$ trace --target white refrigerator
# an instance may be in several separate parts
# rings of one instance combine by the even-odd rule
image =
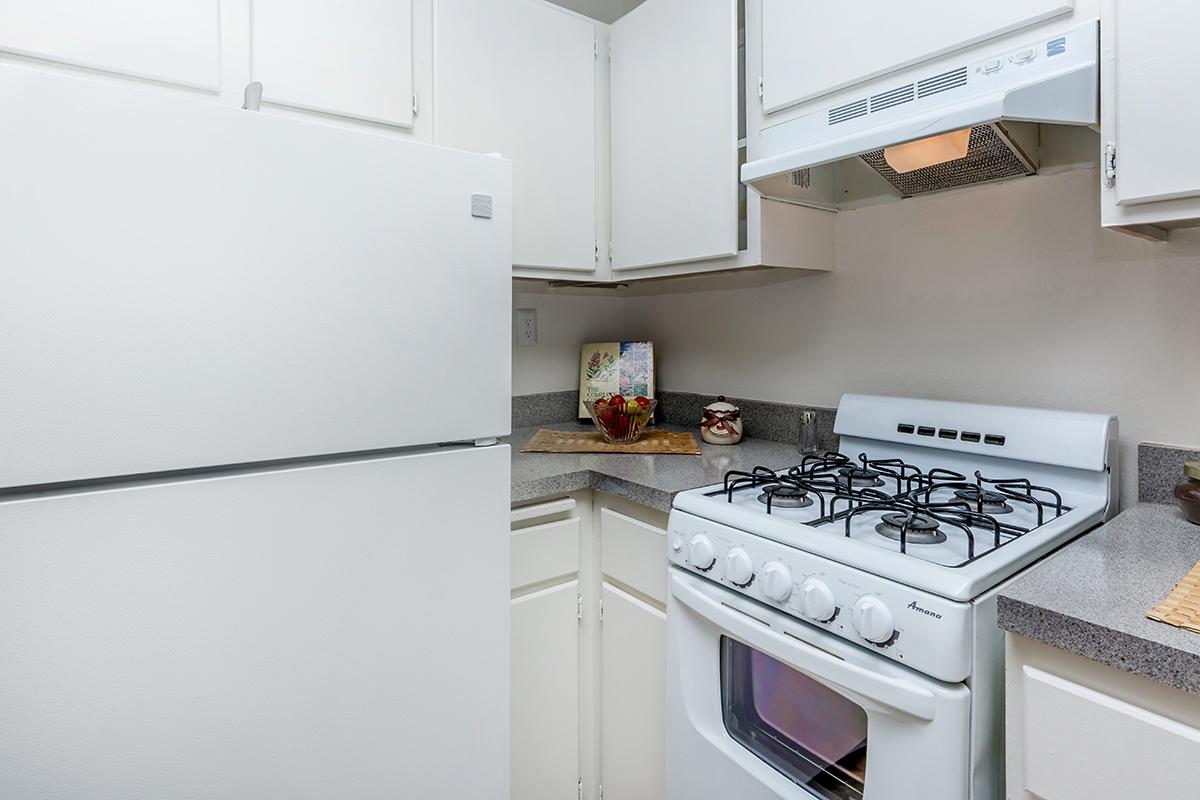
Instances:
[[[506,798],[508,794],[508,447],[495,441],[510,429],[511,172],[507,161],[225,106],[213,101],[0,65],[0,730],[0,798],[111,798]]]

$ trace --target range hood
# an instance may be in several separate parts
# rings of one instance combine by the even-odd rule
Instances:
[[[1098,118],[1098,23],[1092,22],[1068,31],[1061,31],[997,52],[982,45],[959,54],[957,59],[938,60],[937,70],[923,76],[919,67],[873,80],[856,91],[839,93],[836,104],[807,104],[812,111],[762,130],[757,159],[742,165],[742,180],[765,196],[792,202],[807,202],[819,177],[814,176],[816,168],[840,162],[861,173],[865,164],[895,196],[905,197],[1037,173],[1040,125],[1095,126]]]

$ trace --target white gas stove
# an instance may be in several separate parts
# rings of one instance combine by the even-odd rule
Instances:
[[[997,748],[1002,707],[1003,637],[994,622],[998,588],[1030,564],[1114,514],[1117,419],[1102,415],[847,394],[837,409],[841,452],[798,458],[799,463],[729,473],[722,484],[678,494],[668,529],[672,611],[668,616],[672,677],[680,683],[669,690],[668,785],[672,799],[698,790],[687,765],[701,763],[707,779],[749,798],[993,799],[1001,796]],[[964,747],[957,768],[941,762],[933,785],[917,744],[951,754]],[[899,697],[929,696],[939,718],[896,711]],[[863,681],[891,675],[890,680],[864,692]],[[709,680],[709,695],[682,689]],[[805,707],[826,709],[809,720]],[[837,677],[853,664],[862,672]],[[812,660],[819,653],[836,661]]]

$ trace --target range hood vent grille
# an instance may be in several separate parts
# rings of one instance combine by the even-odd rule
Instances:
[[[877,94],[868,98],[864,98],[832,108],[828,112],[828,125],[831,126],[928,97],[967,85],[968,71],[966,66],[930,77]]]
[[[968,185],[1036,174],[1036,170],[1030,161],[997,123],[972,127],[967,155],[963,158],[901,174],[896,172],[885,160],[883,148],[862,154],[860,158],[887,180],[905,197],[909,197]]]
[[[910,102],[914,99],[914,87],[912,83],[907,85],[870,97],[870,109],[872,113]]]
[[[833,125],[853,119],[864,116],[868,113],[868,102],[866,98],[828,110],[828,124]]]
[[[923,79],[917,82],[917,98],[923,98],[966,85],[968,76],[967,67],[961,67],[932,77]]]

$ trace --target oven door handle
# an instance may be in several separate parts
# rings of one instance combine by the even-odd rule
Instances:
[[[671,575],[671,595],[691,610],[747,644],[827,683],[831,683],[885,706],[927,722],[934,719],[937,703],[934,693],[924,687],[876,673],[828,653],[793,636],[785,636],[767,625],[709,597],[678,575]]]

